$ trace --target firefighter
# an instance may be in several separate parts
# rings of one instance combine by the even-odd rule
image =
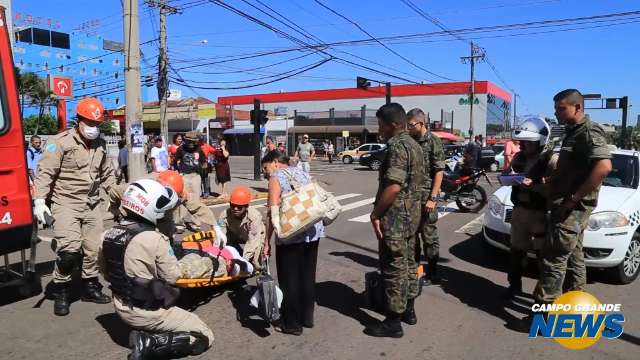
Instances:
[[[71,274],[76,267],[82,267],[83,290],[81,300],[101,304],[107,304],[112,300],[102,292],[102,286],[98,280],[97,253],[100,236],[103,230],[103,218],[100,203],[100,185],[108,192],[116,181],[112,167],[107,155],[105,141],[98,137],[101,131],[98,127],[104,120],[102,103],[97,98],[86,98],[79,101],[76,109],[78,121],[76,127],[64,131],[54,136],[49,140],[38,166],[38,173],[35,181],[34,214],[40,223],[46,223],[46,215],[53,216],[55,223],[54,235],[56,258],[53,279],[54,315],[63,316],[68,315],[71,299]],[[51,207],[47,206],[48,199]]]
[[[227,238],[227,245],[233,246],[247,260],[251,262],[255,269],[261,269],[261,262],[262,254],[266,237],[266,230],[260,212],[249,206],[252,196],[251,192],[247,187],[241,186],[234,189],[230,196],[230,207],[221,213],[219,217],[218,224]]]
[[[168,212],[175,208],[179,200],[176,192],[154,180],[143,179],[130,184],[122,197],[122,205],[126,213],[124,221],[105,232],[100,253],[100,264],[106,280],[111,283],[115,311],[122,320],[134,329],[129,336],[129,345],[132,351],[128,358],[135,359],[181,357],[201,354],[213,344],[214,336],[208,326],[195,314],[174,306],[179,297],[179,289],[174,285],[182,273],[168,238],[155,229],[159,220],[169,215]]]

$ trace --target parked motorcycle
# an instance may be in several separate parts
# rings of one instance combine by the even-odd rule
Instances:
[[[456,171],[445,171],[445,173],[441,188],[444,193],[444,200],[449,201],[454,200],[461,212],[472,212],[477,213],[488,203],[488,197],[485,189],[478,185],[479,181],[483,176],[490,185],[493,186],[491,181],[483,169],[474,169],[468,174],[463,175],[464,172],[460,172],[460,167],[457,167]]]

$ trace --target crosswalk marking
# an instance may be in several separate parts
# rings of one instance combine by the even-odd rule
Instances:
[[[371,197],[366,199],[347,204],[342,206],[342,210],[343,212],[347,211],[363,206],[367,205],[372,204],[375,199],[375,197]]]
[[[454,201],[450,203],[445,205],[438,208],[439,215],[439,219],[453,212],[457,212],[458,208]],[[370,214],[368,213],[360,216],[349,219],[348,221],[353,222],[358,222],[365,223],[370,221]]]
[[[485,216],[483,214],[478,216],[471,221],[454,232],[459,233],[471,235],[474,235],[482,231],[483,216]]]

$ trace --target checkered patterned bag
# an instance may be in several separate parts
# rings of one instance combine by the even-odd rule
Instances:
[[[283,170],[291,185],[292,191],[282,196],[280,207],[279,206],[280,229],[276,229],[277,236],[280,240],[285,241],[292,238],[323,219],[327,210],[323,202],[321,194],[325,191],[314,182],[302,185],[293,176],[289,171]]]

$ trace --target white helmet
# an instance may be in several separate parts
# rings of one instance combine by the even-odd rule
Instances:
[[[513,139],[523,141],[537,141],[543,146],[547,144],[550,133],[550,128],[545,119],[539,116],[531,116],[526,118],[514,131]]]
[[[122,206],[131,212],[149,221],[156,225],[158,220],[163,218],[166,212],[172,209],[177,205],[178,197],[174,190],[161,184],[155,180],[147,179],[142,179],[130,184],[124,194],[122,200]]]

